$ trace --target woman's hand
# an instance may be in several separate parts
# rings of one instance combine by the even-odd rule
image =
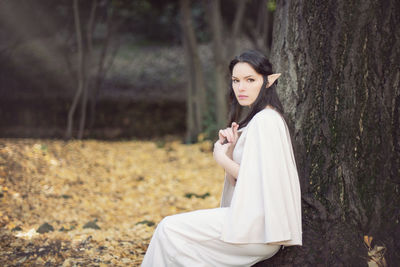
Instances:
[[[219,140],[215,142],[214,147],[213,154],[214,158],[218,164],[224,168],[227,173],[231,176],[230,182],[233,186],[237,183],[235,177],[238,177],[239,169],[239,164],[232,160],[232,155],[233,149],[238,139],[238,129],[239,125],[237,123],[233,122],[231,127],[224,129],[219,131]]]
[[[229,183],[233,186],[236,186],[237,181],[238,180],[230,175],[227,176],[228,178]]]
[[[227,155],[227,151],[233,146],[232,143],[221,144],[219,140],[215,142],[214,146],[214,150],[213,152],[214,158],[218,164],[224,168],[228,175],[229,180],[232,185],[235,186],[236,182],[236,178],[234,177],[238,177],[239,169],[239,164],[234,161]]]
[[[228,157],[232,159],[232,152],[238,138],[238,129],[239,125],[235,122],[233,122],[231,127],[229,127],[225,129],[221,129],[219,132],[219,139],[214,145],[214,157],[217,162],[221,165],[221,161],[222,162],[224,157]]]
[[[233,143],[231,144],[235,145],[238,138],[238,129],[239,125],[235,122],[232,122],[231,127],[229,127],[225,129],[221,129],[219,132],[219,141],[222,145],[223,144],[226,142]]]
[[[227,157],[227,152],[229,148],[232,144],[230,143],[222,144],[219,139],[214,145],[213,156],[217,163],[221,165],[221,163],[224,159],[224,157]]]

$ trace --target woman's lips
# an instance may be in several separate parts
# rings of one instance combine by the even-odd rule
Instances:
[[[239,97],[238,95],[239,99],[244,99],[248,97],[249,96],[243,95],[239,95]]]

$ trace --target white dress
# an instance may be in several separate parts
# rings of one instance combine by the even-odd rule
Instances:
[[[225,176],[224,187],[219,208],[198,210],[165,217],[158,225],[151,240],[142,263],[142,267],[185,266],[233,266],[251,266],[258,262],[271,257],[277,253],[282,246],[302,245],[301,204],[300,186],[289,132],[286,123],[279,113],[272,109],[266,108],[255,115],[245,128],[240,129],[241,133],[233,152],[233,160],[240,164],[236,186],[232,186]]]

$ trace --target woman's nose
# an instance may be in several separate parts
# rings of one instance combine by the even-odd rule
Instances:
[[[239,91],[244,91],[245,89],[245,87],[243,83],[241,81],[239,84]]]

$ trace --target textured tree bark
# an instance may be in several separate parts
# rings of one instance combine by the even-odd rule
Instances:
[[[400,227],[399,223],[400,209],[399,185],[400,181],[400,117],[400,74],[399,70],[400,54],[400,3],[395,0],[380,1],[376,0],[320,1],[315,0],[287,1],[278,1],[275,15],[273,43],[271,57],[275,70],[283,74],[279,80],[278,92],[285,108],[287,121],[291,130],[303,195],[303,247],[287,247],[270,259],[255,266],[367,266],[367,250],[363,243],[363,235],[373,236],[376,244],[386,246],[385,257],[390,267],[400,263]]]

